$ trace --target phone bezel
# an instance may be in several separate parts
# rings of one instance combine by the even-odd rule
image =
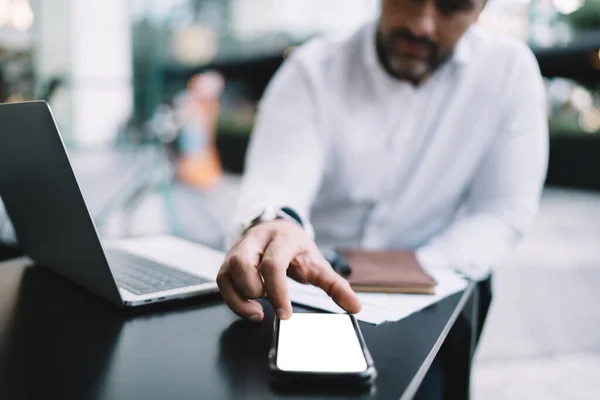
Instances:
[[[369,386],[373,384],[377,376],[377,372],[371,355],[368,349],[357,320],[352,314],[341,314],[350,318],[353,327],[358,339],[361,349],[366,361],[367,367],[364,371],[356,372],[325,372],[293,371],[281,370],[277,365],[277,361],[279,338],[280,320],[276,318],[274,324],[272,344],[269,354],[269,365],[274,381],[278,383],[294,384],[319,383],[342,384],[345,386]]]

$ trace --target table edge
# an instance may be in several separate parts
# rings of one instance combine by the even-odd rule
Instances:
[[[469,283],[463,292],[462,296],[441,333],[426,358],[417,372],[413,377],[399,400],[408,400],[414,398],[425,376],[432,364],[435,357],[439,351],[447,336],[472,294],[477,283],[473,281],[469,281]]]

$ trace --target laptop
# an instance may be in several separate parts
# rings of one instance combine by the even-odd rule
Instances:
[[[0,193],[8,215],[12,221],[19,244],[26,254],[39,266],[45,267],[115,304],[123,306],[136,306],[206,294],[218,291],[214,274],[202,275],[202,269],[184,268],[179,265],[170,265],[129,252],[117,243],[106,244],[101,242],[75,175],[49,105],[42,101],[0,104]]]

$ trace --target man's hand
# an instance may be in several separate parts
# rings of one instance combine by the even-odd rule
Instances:
[[[264,316],[262,306],[255,299],[267,296],[280,319],[288,319],[292,313],[291,302],[289,298],[286,275],[299,282],[311,284],[321,288],[342,308],[351,313],[358,313],[361,308],[360,301],[346,280],[337,274],[323,257],[316,245],[298,224],[290,221],[278,220],[257,225],[249,230],[240,241],[235,244],[228,254],[217,276],[217,282],[224,299],[232,310],[240,316],[257,322],[262,320]]]

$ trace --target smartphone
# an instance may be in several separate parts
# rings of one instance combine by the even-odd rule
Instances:
[[[269,361],[272,377],[275,383],[293,385],[304,385],[312,383],[333,386],[339,385],[345,388],[368,388],[374,383],[377,373],[371,356],[368,350],[356,319],[350,314],[295,313],[287,320],[276,319],[272,344],[269,356]]]

